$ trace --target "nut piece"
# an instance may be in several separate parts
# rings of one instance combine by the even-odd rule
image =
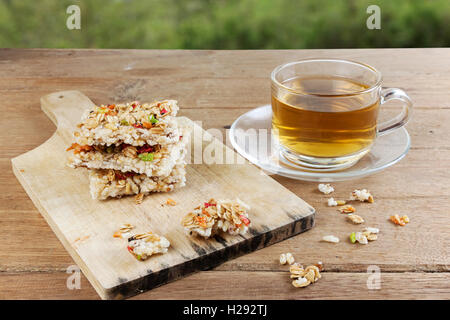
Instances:
[[[355,235],[355,240],[361,244],[368,244],[368,240],[366,236],[362,233],[360,232],[356,232]]]
[[[374,198],[373,197],[367,189],[357,190],[357,189],[353,191],[350,196],[350,200],[357,200],[362,202],[366,201],[365,202],[373,203],[374,202]]]
[[[347,219],[351,221],[352,223],[356,224],[360,224],[364,222],[364,220],[361,216],[354,214],[349,214],[348,216],[347,214]]]
[[[318,190],[323,193],[325,194],[329,194],[333,192],[334,190],[334,188],[329,184],[319,184],[318,186]]]
[[[279,261],[281,265],[285,265],[287,261],[286,255],[283,253],[281,255],[280,253]]]
[[[403,226],[410,222],[409,217],[406,215],[405,215],[401,217],[397,214],[395,215],[390,217],[390,221],[391,221],[395,224],[402,226]]]
[[[345,205],[338,209],[336,209],[342,213],[346,213],[344,214],[350,213],[354,213],[356,210],[353,206],[349,205]]]
[[[327,235],[322,238],[322,241],[333,243],[339,243],[339,241],[340,241],[338,237],[331,235]]]
[[[143,202],[144,194],[142,193],[140,193],[136,195],[135,198],[135,203],[137,204],[141,204]]]
[[[290,253],[286,253],[286,260],[289,265],[292,265],[295,261],[295,260],[292,254]]]
[[[377,228],[369,227],[367,227],[362,231],[367,232],[375,234],[379,233],[379,229]]]
[[[134,226],[130,224],[125,224],[121,226],[118,231],[116,231],[113,235],[113,237],[118,238],[127,238],[131,235],[130,232],[133,228],[134,230]]]
[[[308,266],[305,270],[301,265],[295,264],[291,265],[290,270],[291,274],[289,278],[296,279],[292,281],[292,286],[299,288],[308,286],[308,285],[317,281],[321,278],[319,265],[321,268],[323,263],[319,262],[318,266],[314,265]]]

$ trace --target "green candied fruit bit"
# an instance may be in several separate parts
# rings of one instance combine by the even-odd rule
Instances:
[[[106,149],[106,150],[108,154],[113,153],[114,149],[114,146],[108,146]]]
[[[350,241],[353,243],[357,242],[356,241],[356,236],[355,232],[352,232],[350,235]]]
[[[141,255],[136,255],[136,257],[138,260],[142,260],[142,259]]]
[[[153,114],[149,117],[149,121],[151,124],[155,124],[159,122],[159,120],[155,118]]]
[[[106,113],[107,111],[107,109],[102,107],[99,107],[97,111],[99,113]]]
[[[141,153],[143,154],[139,154],[138,157],[143,161],[153,161],[154,157],[154,154],[152,153]]]
[[[120,123],[122,125],[128,126],[129,125],[128,121],[124,120],[121,120]]]

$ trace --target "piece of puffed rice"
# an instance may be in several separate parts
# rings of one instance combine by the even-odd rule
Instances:
[[[286,260],[289,265],[292,265],[295,261],[295,260],[292,254],[290,253],[286,253]]]
[[[325,194],[329,194],[333,192],[334,190],[334,188],[329,184],[319,184],[318,186],[318,190],[323,193]]]
[[[327,235],[322,238],[322,241],[333,243],[339,243],[339,241],[340,241],[338,237],[331,235]]]
[[[281,265],[285,265],[287,261],[286,255],[283,253],[281,255],[280,253],[279,261]]]
[[[350,196],[350,200],[357,200],[363,202],[367,202],[372,203],[374,202],[374,198],[373,197],[369,191],[365,189],[359,190],[357,189],[353,191]]]
[[[367,232],[375,234],[379,233],[379,229],[377,228],[369,227],[367,227],[362,231]]]
[[[334,200],[334,198],[329,198],[327,202],[328,204],[328,206],[333,207],[331,206],[336,206],[338,205],[337,201]]]
[[[346,218],[354,224],[359,224],[364,223],[364,219],[360,216],[355,214],[348,214]]]

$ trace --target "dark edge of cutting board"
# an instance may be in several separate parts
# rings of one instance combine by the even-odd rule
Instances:
[[[311,207],[309,215],[293,221],[276,229],[257,234],[255,233],[252,238],[241,241],[233,245],[202,255],[195,259],[171,267],[171,270],[165,269],[155,272],[150,272],[145,276],[138,279],[126,282],[126,279],[118,279],[123,283],[115,287],[109,289],[105,289],[103,299],[122,299],[133,296],[162,285],[168,283],[195,272],[211,269],[229,260],[274,244],[311,229],[315,223],[315,209]]]

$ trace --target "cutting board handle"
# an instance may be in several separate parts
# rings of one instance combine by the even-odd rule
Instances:
[[[57,133],[61,135],[66,142],[72,140],[71,132],[73,132],[77,123],[80,121],[82,114],[86,109],[94,106],[94,103],[87,97],[79,91],[72,90],[70,91],[65,91],[55,92],[42,97],[41,100],[41,107],[44,112],[54,123],[57,127]]]

